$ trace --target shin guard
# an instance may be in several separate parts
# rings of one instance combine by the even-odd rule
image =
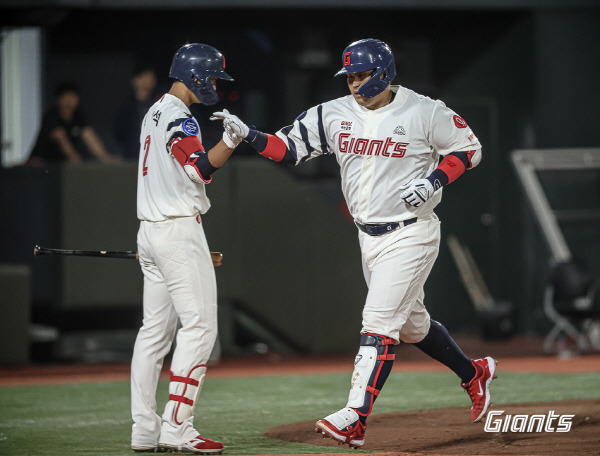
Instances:
[[[384,336],[373,334],[362,334],[360,341],[360,348],[355,360],[355,364],[347,406],[354,409],[364,421],[371,412],[375,400],[379,394],[392,368],[395,357],[395,341]]]
[[[206,365],[198,365],[191,370],[187,377],[175,376],[171,371],[169,389],[169,401],[166,407],[172,414],[173,421],[178,425],[183,424],[185,420],[193,416],[197,398],[201,390],[207,369]]]

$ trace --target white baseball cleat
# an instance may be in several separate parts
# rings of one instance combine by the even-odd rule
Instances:
[[[356,449],[364,445],[364,435],[366,426],[361,423],[357,412],[351,408],[346,407],[316,422],[315,426],[315,430],[323,435],[324,438],[327,437],[337,441],[341,444],[347,444],[352,448]]]

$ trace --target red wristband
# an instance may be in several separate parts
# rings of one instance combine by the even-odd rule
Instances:
[[[446,155],[439,165],[437,169],[443,171],[448,177],[448,183],[452,182],[465,172],[466,168],[462,160],[452,155]]]
[[[261,152],[259,154],[274,161],[279,162],[284,158],[287,148],[284,141],[280,138],[274,135],[266,134],[268,140],[265,149]]]

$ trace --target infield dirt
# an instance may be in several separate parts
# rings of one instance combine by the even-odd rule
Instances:
[[[384,452],[389,456],[395,453],[404,454],[451,455],[535,455],[588,456],[600,454],[600,399],[554,402],[526,403],[491,407],[491,410],[504,410],[503,416],[521,414],[531,415],[536,414],[546,415],[551,411],[559,415],[574,414],[571,430],[567,432],[532,432],[528,433],[510,432],[484,432],[484,422],[470,423],[469,410],[464,407],[379,414],[373,414],[369,419],[364,445],[362,449],[374,452]],[[333,447],[339,446],[334,440],[326,439],[314,431],[314,420],[274,427],[265,434],[271,438],[292,442]]]

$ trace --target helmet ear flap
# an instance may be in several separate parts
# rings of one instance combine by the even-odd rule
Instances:
[[[213,87],[210,75],[209,75],[202,79],[199,90],[200,95],[198,97],[202,103],[207,106],[211,106],[215,104],[219,101],[219,96]]]

